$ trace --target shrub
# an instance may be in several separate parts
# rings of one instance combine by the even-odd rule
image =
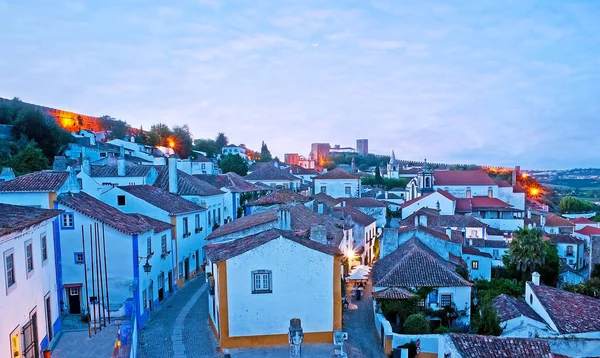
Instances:
[[[450,333],[452,332],[449,328],[442,326],[440,326],[434,330],[433,333],[438,334],[443,334]]]
[[[409,342],[402,345],[400,345],[396,348],[407,348],[408,350],[408,356],[411,358],[413,358],[417,356],[417,347],[415,342],[413,341]]]
[[[429,323],[425,317],[421,314],[411,314],[406,320],[403,326],[403,330],[405,334],[427,334],[431,332],[430,328]]]

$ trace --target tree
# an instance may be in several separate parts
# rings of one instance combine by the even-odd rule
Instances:
[[[589,212],[593,210],[593,203],[570,196],[564,196],[560,202],[559,207],[561,213],[580,213]]]
[[[267,146],[263,140],[261,148],[260,157],[259,161],[262,162],[269,162],[273,160],[272,157],[272,156]]]
[[[219,152],[217,145],[215,140],[211,139],[197,139],[195,140],[194,141],[194,150],[205,152],[207,156],[212,157],[216,156]]]
[[[383,183],[383,179],[382,179],[380,171],[379,166],[376,166],[375,173],[375,183],[377,184],[381,184]]]
[[[229,141],[224,132],[219,132],[215,140],[217,147],[219,153],[221,153],[223,147],[227,146],[229,143]]]
[[[591,272],[591,278],[600,278],[600,264],[595,264]]]
[[[173,136],[173,132],[171,130],[167,125],[162,123],[161,123],[156,124],[151,126],[151,131],[155,134],[158,139],[158,145],[163,146],[168,146],[168,139]]]
[[[545,262],[546,248],[542,239],[542,231],[535,229],[528,229],[527,227],[519,229],[512,234],[514,238],[511,243],[509,253],[510,261],[515,264],[518,271],[524,272],[529,271],[533,272],[537,266],[541,265]]]
[[[457,265],[455,269],[455,272],[464,279],[467,280],[469,280],[469,272],[467,266],[463,264],[464,265]]]
[[[32,109],[27,109],[19,112],[15,121],[12,129],[14,137],[18,138],[22,135],[28,139],[35,141],[49,162],[53,161],[55,155],[58,155],[65,145],[72,140],[71,134],[57,125],[55,121],[46,116],[40,111]]]
[[[159,145],[160,143],[160,138],[155,132],[151,131],[149,132],[147,132],[146,137],[147,137],[146,141],[146,145],[154,147]]]
[[[403,334],[429,334],[431,331],[429,324],[426,318],[421,314],[413,314],[408,316],[403,326]]]
[[[181,158],[189,158],[192,152],[193,144],[192,136],[189,129],[188,125],[184,125],[182,126],[174,126],[172,131],[175,142],[175,147],[173,148],[176,152]]]
[[[127,132],[128,124],[124,121],[119,120],[107,115],[100,117],[101,124],[103,122],[103,127],[107,128],[109,133],[108,138],[111,139],[123,139]]]
[[[477,329],[477,333],[481,335],[492,336],[500,336],[504,329],[500,326],[501,321],[494,307],[490,304],[485,304],[482,308],[478,322]]]
[[[41,149],[37,147],[35,142],[31,141],[29,143],[10,159],[4,162],[0,166],[4,166],[11,167],[17,176],[33,172],[47,169],[49,165],[48,161]]]
[[[135,139],[138,144],[146,145],[148,141],[148,137],[144,131],[142,126],[141,125],[138,133]]]
[[[485,305],[492,302],[491,301],[496,297],[503,294],[509,295],[515,297],[521,297],[524,293],[524,286],[516,280],[504,278],[493,278],[489,281],[485,280],[475,280],[475,289],[477,300],[479,305]]]
[[[246,162],[239,155],[235,154],[230,154],[221,159],[220,163],[220,167],[223,173],[233,172],[241,176],[245,176],[248,171],[248,166]]]
[[[572,292],[596,298],[600,298],[600,278],[594,277],[590,279],[581,283],[575,285],[566,283],[562,285],[562,289]]]

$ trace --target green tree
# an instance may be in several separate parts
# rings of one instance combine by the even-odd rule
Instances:
[[[2,163],[2,166],[11,167],[17,176],[37,171],[48,169],[49,163],[41,149],[36,146],[35,142],[30,142],[10,159]]]
[[[546,253],[546,248],[542,239],[542,231],[535,229],[529,229],[526,227],[518,230],[513,233],[513,239],[510,245],[509,255],[510,257],[510,261],[516,265],[516,269],[522,272],[530,271],[532,272],[538,266],[544,264]]]
[[[593,210],[593,203],[570,196],[564,196],[560,202],[559,207],[561,213],[580,213],[589,212]]]
[[[262,143],[260,155],[260,162],[269,162],[273,160],[272,157],[272,156],[267,146],[264,141]]]
[[[146,145],[148,145],[154,147],[159,145],[160,143],[160,138],[155,132],[151,131],[148,131],[146,135],[147,139],[146,140]]]
[[[23,134],[27,139],[35,141],[49,162],[53,161],[55,155],[58,155],[61,150],[72,140],[71,134],[57,125],[55,121],[48,117],[38,110],[29,109],[20,111],[13,125],[13,134],[15,138],[19,138]]]
[[[129,126],[125,121],[119,120],[108,115],[105,115],[99,118],[102,124],[103,122],[103,127],[107,128],[109,133],[108,138],[111,139],[123,139],[127,132]]]
[[[229,140],[225,134],[224,132],[219,132],[215,140],[219,154],[220,153],[222,152],[222,148],[228,145],[229,144]]]
[[[174,139],[176,144],[174,149],[178,155],[182,158],[189,158],[192,152],[193,144],[192,136],[189,129],[188,125],[184,125],[182,126],[174,126],[172,131]]]
[[[220,162],[220,167],[223,173],[233,172],[241,176],[245,176],[248,171],[248,166],[246,162],[239,155],[235,154],[231,154],[222,158]]]
[[[428,322],[424,315],[420,314],[413,314],[408,316],[403,326],[403,334],[430,334],[431,330]]]
[[[475,290],[479,305],[485,305],[492,302],[491,301],[496,297],[502,294],[506,294],[515,297],[521,297],[524,293],[524,286],[516,280],[504,278],[493,278],[489,281],[485,280],[475,280]]]
[[[375,183],[378,184],[382,184],[383,182],[383,180],[380,171],[379,166],[376,166],[375,173]]]
[[[457,265],[455,269],[455,272],[464,279],[467,280],[469,280],[469,272],[467,266],[463,264],[464,265]]]
[[[577,285],[565,283],[562,287],[564,290],[580,294],[585,295],[596,298],[600,298],[600,278],[594,277]]]
[[[481,335],[492,336],[499,336],[503,333],[503,329],[500,325],[501,321],[494,307],[490,304],[487,304],[482,307],[480,315],[480,319],[478,320],[477,333]]]
[[[148,137],[146,133],[144,131],[142,126],[141,125],[138,133],[135,138],[136,142],[136,143],[144,145],[146,145],[148,141]]]
[[[156,124],[151,126],[151,131],[155,134],[158,139],[158,145],[164,146],[168,146],[168,139],[173,136],[173,132],[171,130],[167,125],[162,123],[161,123]]]
[[[217,145],[215,140],[211,139],[197,139],[195,140],[194,141],[194,150],[205,152],[207,156],[212,157],[216,156],[219,152]]]

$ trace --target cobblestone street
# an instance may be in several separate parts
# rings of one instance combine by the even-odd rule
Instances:
[[[207,296],[208,292],[203,275],[199,275],[196,279],[191,281],[160,305],[146,324],[145,328],[139,332],[139,357],[148,358],[161,358],[200,357],[205,358],[222,357],[216,350],[217,345],[208,322],[207,309]]]
[[[349,336],[346,342],[346,346],[349,358],[379,358],[384,357],[384,353],[375,331],[372,303],[372,288],[370,280],[363,290],[363,295],[358,302],[351,294],[352,285],[349,281],[346,286],[346,296],[349,302],[358,306],[358,309],[347,309],[343,311],[343,331],[347,332]]]

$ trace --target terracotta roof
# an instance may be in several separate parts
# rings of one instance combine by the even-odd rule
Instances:
[[[319,174],[319,172],[314,169],[309,169],[296,165],[291,165],[288,170],[291,171],[291,174],[298,175],[315,175],[315,176]]]
[[[600,235],[600,228],[590,226],[586,226],[579,230],[577,230],[574,232],[587,236],[596,235]]]
[[[454,271],[455,265],[449,261],[445,260],[436,253],[423,244],[414,236],[393,252],[377,261],[373,267],[372,274],[374,286],[387,287],[440,287],[463,286],[472,286],[472,284],[464,279]]]
[[[145,185],[134,185],[130,186],[119,186],[120,189],[149,203],[150,204],[167,212],[171,215],[178,215],[196,212],[205,211],[206,209],[198,205],[179,196],[162,189],[153,186]]]
[[[484,257],[492,258],[492,255],[488,253],[484,252],[482,252],[476,248],[472,246],[463,246],[462,249],[462,253],[468,255],[472,255]]]
[[[53,218],[63,212],[62,210],[55,210],[5,204],[0,203],[0,212],[2,213],[0,216],[0,237],[10,234],[10,233],[23,230],[49,219]]]
[[[293,192],[289,190],[284,189],[282,190],[277,190],[256,200],[250,202],[246,205],[253,206],[268,206],[278,204],[287,204],[296,201],[299,203],[304,203],[309,201],[309,198],[299,194]]]
[[[515,208],[509,204],[497,198],[492,198],[485,196],[477,196],[470,198],[458,198],[456,201],[456,212],[460,212],[465,213],[480,210],[507,211],[523,211]]]
[[[219,243],[206,245],[204,249],[207,258],[214,262],[221,262],[240,255],[264,244],[281,237],[292,241],[308,248],[334,256],[341,256],[342,254],[339,248],[332,246],[323,244],[307,238],[303,238],[292,233],[292,232],[275,229],[270,229],[259,233],[223,243]]]
[[[505,232],[506,231],[502,231],[502,230],[490,227],[487,227],[486,230],[487,234],[490,235],[500,236],[504,236]]]
[[[424,215],[427,216],[427,225],[433,227],[439,227],[446,228],[447,226],[461,228],[471,227],[488,228],[487,224],[483,223],[472,216],[462,215],[439,215],[438,210],[427,208],[421,208],[401,221],[399,225],[414,225],[415,216],[420,216]]]
[[[455,201],[457,198],[453,195],[451,194],[447,191],[440,189],[438,189],[437,192],[441,194],[445,197],[452,201]]]
[[[577,245],[586,243],[585,242],[585,241],[574,236],[566,234],[545,234],[550,240],[552,243],[557,244],[573,244]]]
[[[192,160],[194,162],[203,162],[208,163],[208,162],[212,163],[212,159],[211,161],[209,158],[201,156],[199,156]]]
[[[350,216],[353,222],[365,227],[377,221],[376,219],[366,214],[355,208],[351,207],[345,207],[343,208],[337,207],[333,209],[335,213],[336,212],[342,213],[345,216]]]
[[[476,186],[495,186],[497,185],[484,170],[467,170],[463,171],[459,170],[450,170],[448,171],[434,171],[434,180],[435,186],[442,186],[446,185],[451,186],[458,185],[463,186],[467,186],[471,185]]]
[[[525,189],[521,187],[521,186],[517,184],[518,185],[513,186],[513,193],[524,193],[526,192]]]
[[[412,204],[417,202],[426,197],[433,194],[433,192],[420,196],[415,198],[414,198],[403,203],[401,206],[403,208],[407,207]]]
[[[373,292],[372,296],[377,299],[406,299],[414,296],[415,294],[406,289],[397,287],[390,287],[392,288],[387,288],[383,290]]]
[[[524,300],[513,297],[505,294],[502,294],[493,299],[492,305],[496,310],[498,315],[501,319],[501,321],[505,321],[523,316],[527,317],[540,322],[544,323],[544,321]]]
[[[499,187],[512,187],[512,186],[508,181],[504,180],[494,180],[494,181],[498,186]]]
[[[449,334],[448,337],[457,349],[460,357],[465,358],[482,358],[480,357],[493,358],[521,357],[534,358],[549,358],[553,357],[550,347],[547,341],[541,339],[521,338],[486,336],[471,334]]]
[[[118,172],[118,165],[105,165],[101,166],[95,165],[91,165],[90,177],[119,177]],[[128,164],[124,167],[126,168],[125,177],[146,177],[153,167],[149,165],[132,165]]]
[[[446,233],[446,229],[442,228],[433,227],[427,226],[427,227],[419,225],[417,230],[414,225],[412,226],[408,226],[402,227],[398,229],[398,233],[403,233],[410,232],[418,230],[429,234],[443,240],[449,241],[460,244],[463,244],[464,240],[462,232],[457,230],[451,230],[451,237],[448,237]]]
[[[83,192],[78,193],[67,193],[59,195],[57,202],[62,205],[70,208],[75,211],[87,216],[128,235],[141,234],[153,230],[153,228],[147,222],[135,217],[128,215],[109,205]]]
[[[153,229],[155,234],[156,233],[160,233],[165,231],[173,229],[173,225],[169,223],[159,220],[150,217],[142,214],[135,213],[131,213],[127,215],[129,215],[139,220],[141,220],[145,222],[150,225]]]
[[[599,223],[584,217],[579,217],[574,219],[568,220],[572,223],[577,224],[587,224],[596,226]]]
[[[322,174],[316,176],[314,179],[324,180],[333,179],[356,179],[360,178],[358,177],[338,168],[332,170]]]
[[[508,249],[510,247],[510,243],[503,240],[494,240],[476,239],[472,239],[473,247],[494,248],[504,248]]]
[[[276,209],[266,211],[244,216],[221,226],[212,232],[207,238],[209,240],[218,237],[238,232],[271,222],[277,221],[277,209]]]
[[[223,192],[218,188],[210,184],[184,172],[180,170],[177,171],[178,177],[177,183],[178,187],[178,195],[193,196],[210,196],[223,194]],[[168,166],[156,166],[159,174],[153,185],[154,186],[160,188],[165,191],[169,191],[169,179]]]
[[[526,282],[529,286],[542,305],[561,334],[569,334],[589,332],[600,332],[600,299],[574,293],[546,286],[536,285],[530,282]]]
[[[351,206],[356,208],[365,207],[387,207],[387,205],[375,199],[371,198],[338,198],[337,201],[339,203],[345,202],[346,207],[347,206]]]
[[[0,192],[55,192],[68,180],[70,173],[65,171],[44,170],[19,176],[11,180],[3,182],[0,182]]]
[[[232,172],[227,173],[218,175],[193,175],[197,178],[214,186],[218,188],[225,188],[232,192],[237,193],[260,191],[264,190],[264,189],[251,183],[247,181],[242,177],[237,174]]]
[[[261,165],[252,172],[244,177],[245,180],[252,181],[299,181],[300,179],[294,176],[287,171],[277,168],[273,165]]]
[[[472,212],[472,207],[471,200],[467,198],[457,198],[456,203],[455,212],[466,213]]]
[[[338,204],[338,200],[324,193],[319,193],[313,196],[314,200],[318,202],[319,203],[323,203],[328,206],[332,207]]]
[[[546,221],[545,226],[556,227],[573,227],[576,225],[571,222],[570,221],[559,216],[551,213],[550,213],[546,215]]]

